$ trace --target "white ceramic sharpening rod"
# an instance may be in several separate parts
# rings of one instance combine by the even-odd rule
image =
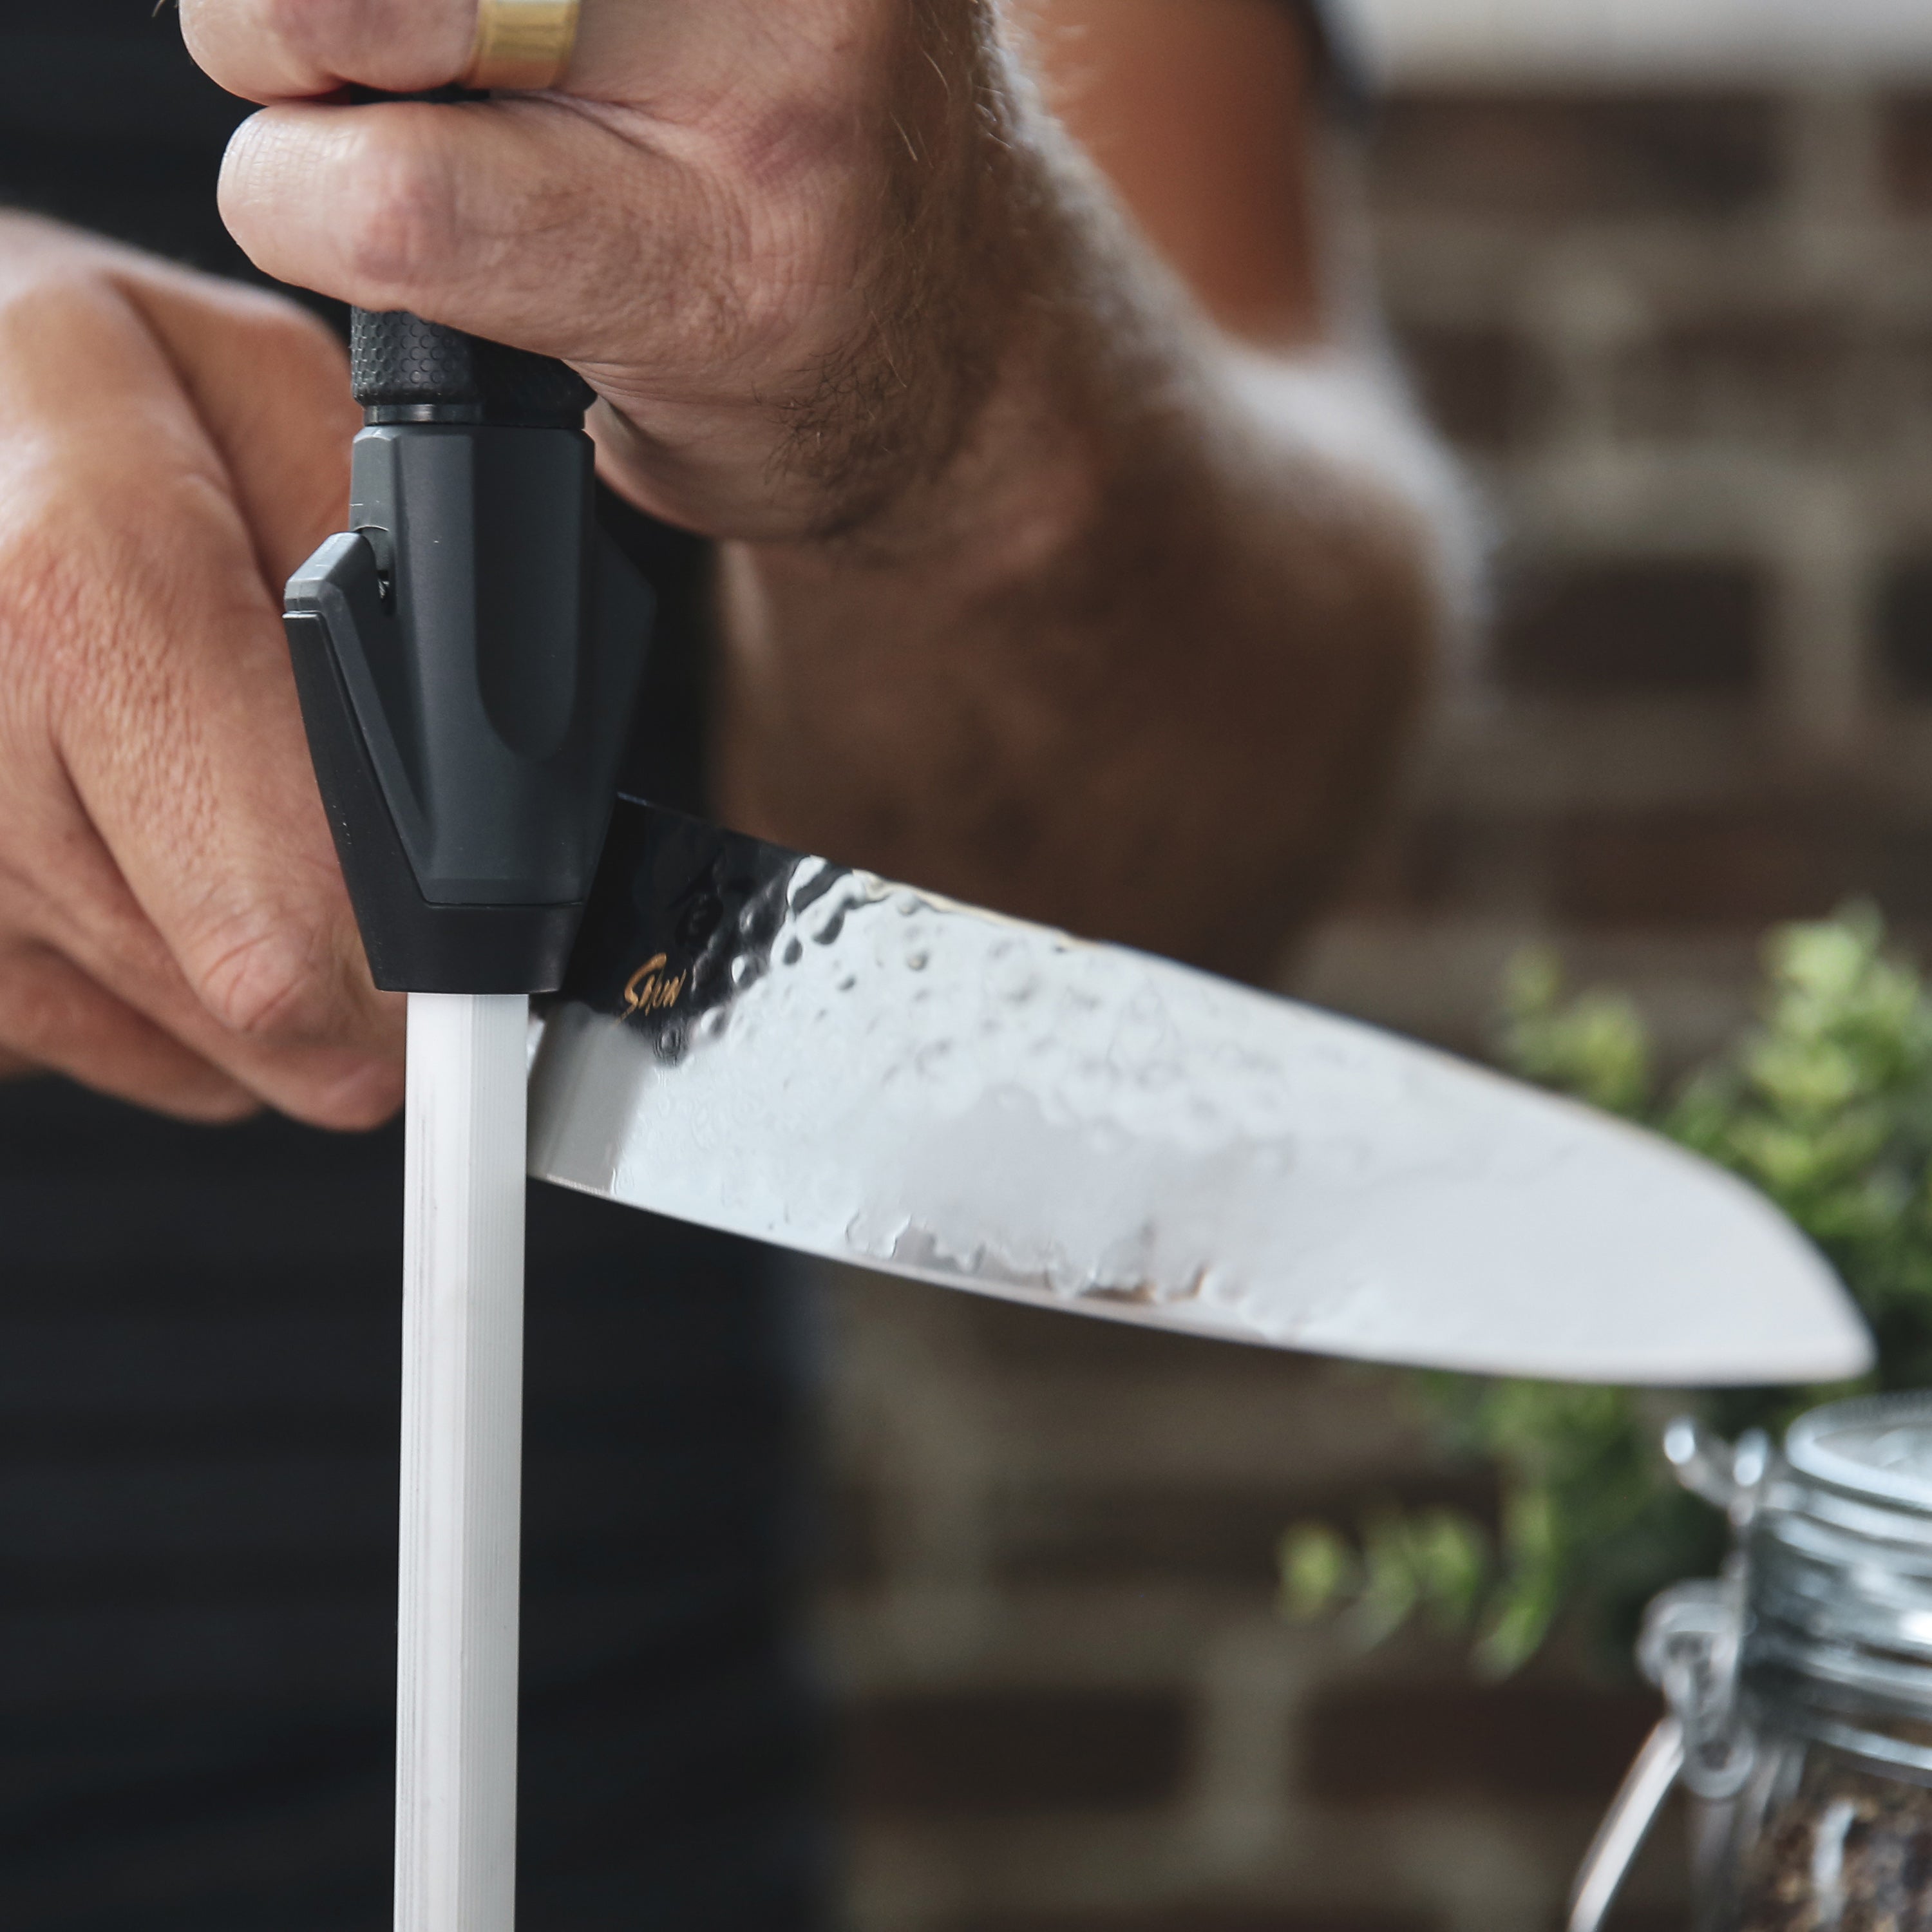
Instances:
[[[409,998],[397,1778],[395,1932],[512,1932],[514,1897],[528,998],[414,994]]]
[[[524,1243],[529,992],[558,987],[590,893],[625,751],[654,606],[650,589],[598,527],[587,382],[566,365],[394,310],[352,313],[350,369],[365,424],[353,447],[349,527],[327,538],[290,581],[284,605],[291,662],[314,766],[374,984],[410,994],[406,1292],[399,1622],[396,1932],[511,1932],[514,1917]]]

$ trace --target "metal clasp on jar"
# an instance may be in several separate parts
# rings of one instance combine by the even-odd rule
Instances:
[[[1720,1579],[1682,1582],[1660,1593],[1647,1610],[1636,1653],[1640,1667],[1664,1696],[1667,1710],[1634,1761],[1585,1857],[1572,1889],[1567,1932],[1598,1932],[1664,1802],[1679,1780],[1700,1799],[1718,1803],[1736,1796],[1749,1775],[1756,1759],[1756,1741],[1740,1718],[1737,1694],[1743,1627],[1744,1578],[1741,1563],[1734,1557]],[[1753,1431],[1731,1446],[1684,1418],[1665,1430],[1664,1448],[1683,1486],[1724,1509],[1740,1534],[1754,1515],[1769,1463],[1769,1441]]]
[[[1638,1660],[1644,1674],[1661,1692],[1680,1735],[1681,1780],[1700,1798],[1719,1802],[1736,1796],[1748,1776],[1755,1758],[1755,1740],[1738,1717],[1737,1688],[1743,1621],[1743,1579],[1734,1561],[1720,1580],[1681,1583],[1663,1592],[1648,1606],[1638,1647]]]

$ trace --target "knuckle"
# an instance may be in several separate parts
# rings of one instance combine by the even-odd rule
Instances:
[[[287,62],[330,72],[339,66],[345,46],[355,45],[370,14],[388,11],[365,0],[254,0],[248,16],[248,30],[257,50],[272,50]]]
[[[466,45],[470,20],[460,0],[440,0],[426,8],[419,0],[254,0],[246,25],[253,47],[279,54],[285,70],[360,80],[400,90],[440,85],[453,77],[451,63]]]
[[[328,948],[296,923],[256,910],[232,920],[194,951],[188,962],[188,977],[202,1005],[226,1030],[236,1035],[262,1041],[307,1041],[327,1037],[342,1025]]]
[[[401,135],[367,140],[358,191],[341,229],[345,268],[357,288],[374,297],[396,297],[442,278],[460,264],[460,213],[458,184],[447,155],[425,132],[414,132],[412,116]]]
[[[250,24],[258,46],[284,53],[303,54],[311,50],[316,40],[318,9],[312,0],[255,0]],[[205,10],[197,7],[196,14]]]
[[[110,381],[123,377],[129,348],[140,346],[140,325],[113,280],[105,244],[63,249],[27,247],[9,255],[0,275],[0,382],[11,442],[22,428],[36,428],[44,437],[62,426],[62,413],[79,399],[89,369]]]

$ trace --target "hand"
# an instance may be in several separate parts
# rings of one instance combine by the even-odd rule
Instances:
[[[308,759],[280,622],[280,584],[344,514],[348,448],[357,424],[340,351],[320,325],[281,301],[207,280],[38,220],[0,216],[0,1071],[51,1068],[124,1097],[195,1120],[233,1119],[263,1103],[330,1126],[374,1125],[400,1099],[399,1006],[371,986]]]
[[[181,0],[184,28],[197,58],[226,87],[271,106],[236,134],[223,174],[222,209],[238,240],[269,274],[375,309],[400,308],[574,363],[599,389],[606,468],[644,506],[715,536],[782,540],[854,526],[944,462],[963,438],[1018,305],[1026,228],[990,5],[971,0],[586,0],[578,52],[564,91],[463,105],[346,104],[334,96],[348,83],[400,93],[450,83],[466,64],[476,0]]]
[[[1003,0],[586,0],[578,54],[560,90],[458,105],[349,104],[346,88],[423,92],[455,80],[466,63],[477,0],[180,0],[189,43],[218,81],[268,106],[236,134],[224,172],[229,226],[268,272],[374,309],[398,308],[574,363],[603,398],[593,418],[606,476],[645,508],[717,539],[712,778],[718,809],[742,828],[1021,913],[1246,973],[1267,970],[1282,934],[1318,903],[1385,782],[1461,553],[1453,490],[1378,365],[1330,339],[1314,264],[1356,251],[1316,247],[1304,49],[1291,10],[1262,0],[1196,8],[1097,4],[1076,26],[1090,49],[1123,14],[1139,16],[1150,60],[1100,62],[1150,178],[1173,189],[1138,230],[1042,109],[1006,42]],[[1240,272],[1212,278],[1238,340],[1217,329],[1148,242],[1212,232]],[[1255,144],[1229,138],[1228,88],[1236,87]],[[1204,64],[1166,56],[1161,36],[1209,50]]]

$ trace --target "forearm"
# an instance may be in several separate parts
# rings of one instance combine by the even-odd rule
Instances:
[[[728,544],[721,560],[722,668],[716,750],[723,808],[738,823],[965,896],[1250,974],[1266,970],[1286,934],[1317,904],[1382,793],[1446,609],[1442,490],[1427,446],[1366,364],[1334,352],[1271,357],[1235,349],[1201,318],[1039,119],[1012,102],[1000,159],[1023,218],[979,313],[993,376],[950,458],[842,533],[800,542]]]

